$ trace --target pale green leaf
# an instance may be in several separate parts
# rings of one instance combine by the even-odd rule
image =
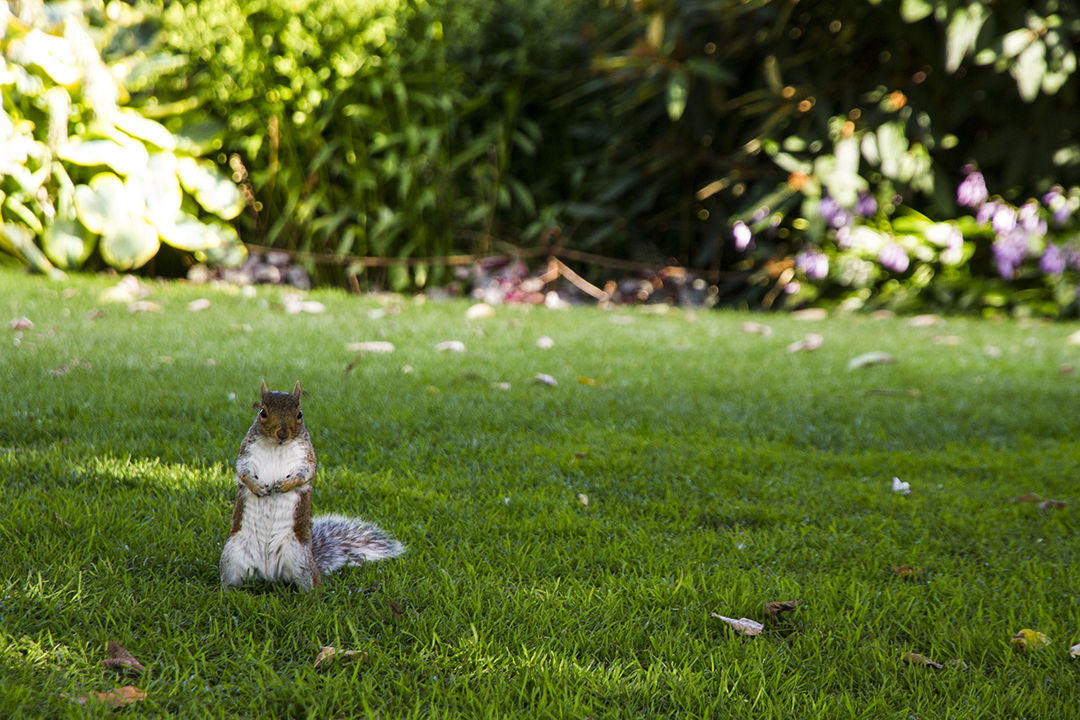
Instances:
[[[145,216],[151,223],[160,228],[172,225],[180,211],[183,197],[177,173],[178,162],[175,156],[170,153],[154,153],[143,169],[129,176],[124,184],[136,212]]]
[[[148,142],[163,150],[172,151],[176,146],[176,139],[164,126],[159,123],[144,117],[137,112],[129,109],[122,109],[114,116],[114,123],[117,128],[131,136]]]
[[[688,99],[689,89],[689,74],[683,70],[675,73],[669,78],[666,89],[668,114],[672,121],[678,121],[684,113]]]
[[[89,256],[93,249],[94,243],[93,239],[82,225],[72,220],[54,222],[46,227],[42,236],[42,245],[47,256],[57,265],[66,269],[78,269]]]
[[[108,225],[100,240],[100,251],[103,258],[109,265],[120,270],[128,270],[140,267],[150,260],[158,251],[160,246],[157,229],[144,218],[135,216],[128,216],[127,221]]]
[[[1047,70],[1045,55],[1045,46],[1040,40],[1032,43],[1020,53],[1015,64],[1011,69],[1011,73],[1017,81],[1017,85],[1021,98],[1026,102],[1031,102],[1037,97]]]
[[[236,185],[211,162],[185,157],[178,160],[178,174],[184,189],[193,195],[198,203],[206,210],[226,220],[236,217],[244,208],[244,199]]]
[[[933,11],[933,5],[925,0],[902,0],[901,5],[901,16],[907,23],[915,22],[923,19],[929,16]]]
[[[719,83],[727,85],[735,84],[736,78],[732,72],[715,61],[702,57],[694,57],[687,60],[684,65],[689,72],[700,77]]]
[[[110,139],[97,139],[64,143],[57,150],[58,157],[68,162],[87,167],[106,166],[125,176],[145,166],[149,157],[145,148],[139,143],[134,141],[123,144]]]
[[[131,200],[121,179],[112,173],[99,173],[93,177],[88,185],[80,185],[75,188],[74,201],[76,215],[80,222],[92,232],[99,234],[105,233],[107,226],[126,223],[126,218],[132,214]]]
[[[168,244],[179,249],[190,252],[202,252],[223,245],[222,236],[213,227],[186,213],[181,213],[173,224],[167,226],[158,224],[158,230],[162,239]]]
[[[957,9],[946,30],[946,71],[950,73],[955,72],[966,55],[974,51],[979,32],[987,17],[981,3],[974,3],[968,6]]]

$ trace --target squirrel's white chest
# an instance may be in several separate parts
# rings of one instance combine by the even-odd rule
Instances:
[[[273,443],[258,441],[247,446],[245,455],[241,460],[250,470],[254,475],[254,479],[263,484],[271,484],[281,480],[307,463],[308,459],[306,448],[302,443],[295,441],[280,445]]]

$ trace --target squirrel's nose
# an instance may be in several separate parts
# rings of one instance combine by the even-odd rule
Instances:
[[[288,430],[284,428],[280,428],[276,434],[279,439],[283,441],[288,439]]]

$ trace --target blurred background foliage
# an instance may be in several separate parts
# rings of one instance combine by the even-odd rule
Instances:
[[[1025,236],[1027,244],[1008,277],[1002,274],[1000,234],[957,202],[957,186],[977,167],[992,199],[1017,211],[1060,186],[1066,199],[1080,180],[1080,138],[1075,49],[1080,33],[1080,13],[1074,1],[842,0],[226,0],[64,4],[67,20],[49,4],[26,23],[15,22],[29,5],[14,3],[2,45],[10,73],[19,66],[46,85],[36,96],[14,81],[3,86],[7,114],[34,122],[33,138],[47,145],[49,83],[70,93],[73,138],[109,139],[96,125],[85,85],[63,83],[15,51],[31,27],[64,39],[73,17],[84,27],[119,88],[116,101],[127,113],[158,122],[176,139],[175,156],[209,158],[239,189],[228,207],[199,205],[200,195],[182,183],[186,213],[200,222],[237,213],[231,223],[247,243],[334,255],[417,258],[413,266],[373,270],[347,263],[322,266],[316,277],[336,283],[355,273],[367,284],[403,289],[445,283],[443,266],[418,259],[465,252],[481,253],[551,244],[626,259],[685,266],[709,283],[711,302],[777,307],[811,303],[913,310],[925,307],[1074,314],[1080,253],[1071,219]],[[102,196],[104,167],[77,166],[57,154],[49,163]],[[25,221],[42,248],[47,211],[17,193],[6,170],[3,189],[40,220],[42,231]],[[64,186],[53,173],[42,197],[59,208]],[[1068,259],[1063,270],[1040,261],[1051,244]],[[5,228],[26,215],[4,204]],[[1046,201],[1036,208],[1044,222],[1057,214]],[[165,150],[146,137],[134,137],[151,151]],[[94,220],[73,229],[94,236]],[[64,264],[77,267],[87,244]],[[585,274],[598,283],[604,271],[592,267]],[[834,205],[851,218],[837,226]]]

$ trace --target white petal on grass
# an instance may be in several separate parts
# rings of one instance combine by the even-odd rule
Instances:
[[[468,308],[465,314],[466,319],[478,319],[494,317],[496,313],[495,309],[486,303],[481,302],[473,305]]]
[[[541,373],[532,378],[532,382],[550,386],[557,386],[557,381],[552,375]]]
[[[435,346],[435,350],[439,352],[447,352],[445,351],[462,353],[467,351],[463,342],[454,340],[455,341],[447,341],[440,343]]]
[[[902,481],[897,477],[892,478],[892,488],[894,493],[899,493],[905,495],[910,494],[910,487],[908,482]]]
[[[848,362],[848,369],[854,369],[871,365],[890,364],[896,361],[894,357],[888,353],[877,351],[860,354]]]
[[[551,349],[554,345],[554,341],[548,336],[544,335],[537,338],[536,342],[536,346],[541,349]]]
[[[385,341],[366,341],[364,342],[350,343],[346,345],[346,350],[354,352],[389,353],[394,352],[395,347],[392,343]]]
[[[200,298],[189,303],[188,306],[189,311],[196,312],[208,309],[211,305],[209,300],[204,298]]]
[[[736,631],[740,635],[752,636],[761,634],[764,628],[763,624],[748,618],[744,618],[736,619],[723,616],[716,613],[711,613],[712,617],[719,619],[726,623]]]
[[[742,331],[751,334],[759,334],[765,337],[771,337],[773,334],[773,329],[767,325],[755,322],[744,322],[741,326]]]
[[[811,351],[818,349],[822,346],[824,339],[822,335],[814,333],[810,333],[802,340],[791,344],[786,347],[788,352]]]

